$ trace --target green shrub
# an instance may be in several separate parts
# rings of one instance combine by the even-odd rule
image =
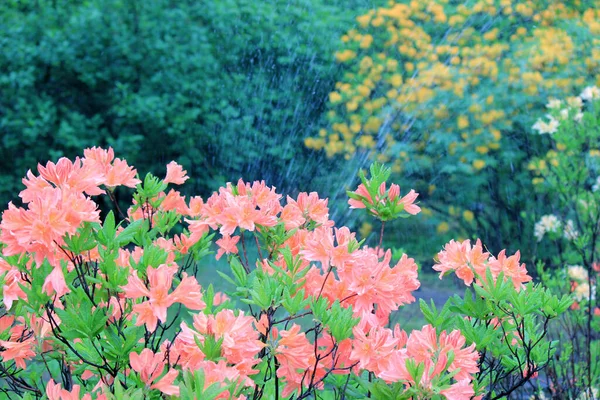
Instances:
[[[297,191],[312,181],[320,163],[326,165],[328,173],[334,170],[334,163],[324,161],[301,146],[305,136],[316,134],[327,94],[333,86],[338,70],[332,57],[337,43],[331,40],[352,25],[355,15],[372,5],[370,1],[274,0],[264,3],[247,0],[179,1],[104,0],[74,1],[59,0],[21,1],[11,0],[0,5],[1,52],[0,58],[0,135],[2,145],[0,167],[0,200],[5,203],[19,186],[19,177],[40,162],[64,156],[74,157],[80,148],[94,145],[109,146],[142,168],[160,175],[167,160],[178,159],[194,179],[187,190],[205,193],[224,180],[262,178],[286,191]]]

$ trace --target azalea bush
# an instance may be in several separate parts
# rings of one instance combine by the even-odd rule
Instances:
[[[552,214],[537,216],[534,233],[537,240],[541,275],[544,283],[558,293],[570,293],[575,301],[570,311],[561,317],[561,329],[551,330],[551,336],[567,344],[556,353],[548,373],[552,390],[558,397],[585,398],[597,397],[600,383],[600,366],[597,361],[600,349],[600,312],[596,298],[598,273],[600,269],[598,246],[600,230],[600,194],[599,190],[600,162],[600,89],[595,86],[588,86],[577,96],[573,97],[548,99],[546,115],[540,117],[532,128],[533,134],[541,136],[547,144],[547,150],[529,164],[537,195],[550,205]]]
[[[559,298],[532,282],[517,253],[508,257],[504,250],[494,257],[478,243],[450,241],[438,255],[435,269],[444,275],[452,271],[469,286],[464,297],[456,296],[440,310],[422,301],[421,307],[428,324],[417,330],[405,333],[400,325],[390,326],[390,315],[401,306],[414,301],[413,292],[420,287],[417,264],[406,253],[392,266],[390,250],[364,246],[347,227],[338,227],[329,219],[328,200],[313,192],[286,199],[263,182],[228,184],[205,200],[197,196],[187,199],[172,187],[189,179],[181,164],[168,163],[164,179],[148,173],[142,181],[133,167],[109,150],[94,147],[84,151],[84,157],[51,162],[26,175],[20,196],[23,208],[10,203],[2,215],[1,228],[0,390],[12,398],[87,399],[137,399],[175,397],[186,399],[293,399],[316,398],[441,399],[500,398],[520,389],[546,366],[558,346],[547,339],[548,324],[572,304],[568,297]],[[374,164],[357,189],[349,194],[349,204],[386,223],[421,212],[414,189],[402,195],[399,185],[387,183],[391,170]],[[228,288],[225,294],[197,280],[198,269],[212,265],[206,259],[214,240],[217,247],[216,259],[226,258],[230,271],[219,275]],[[116,201],[114,211],[101,215],[96,201],[106,195],[113,200],[116,187],[135,188],[129,208],[123,210]]]
[[[304,142],[309,148],[322,151],[331,157],[352,158],[359,155],[390,163],[398,182],[411,182],[426,201],[422,218],[408,223],[443,242],[458,234],[467,239],[480,234],[487,244],[499,248],[522,249],[528,253],[534,242],[513,241],[519,234],[532,228],[521,214],[545,205],[534,203],[527,195],[530,187],[526,165],[540,144],[529,136],[529,129],[544,104],[538,99],[554,96],[562,97],[583,88],[587,82],[600,82],[599,63],[600,15],[596,1],[559,2],[544,0],[519,1],[507,0],[471,0],[461,3],[443,0],[430,1],[393,1],[357,17],[358,26],[349,29],[342,37],[336,60],[345,69],[328,98],[328,124],[316,135]]]

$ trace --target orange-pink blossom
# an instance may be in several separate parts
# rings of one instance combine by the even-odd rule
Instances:
[[[147,274],[149,283],[147,287],[141,279],[135,274],[130,275],[128,284],[122,287],[124,291],[124,297],[133,299],[144,298],[149,299],[133,306],[133,310],[138,316],[136,325],[146,324],[149,331],[153,332],[156,328],[158,320],[165,323],[167,316],[167,309],[176,302],[181,303],[190,309],[195,310],[202,310],[206,305],[202,300],[202,295],[200,286],[194,277],[187,276],[185,272],[179,285],[170,293],[173,281],[173,277],[179,267],[175,264],[171,266],[162,263],[158,268],[148,267]]]

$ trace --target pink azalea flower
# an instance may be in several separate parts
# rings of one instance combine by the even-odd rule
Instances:
[[[154,354],[150,349],[144,348],[140,354],[133,352],[129,355],[130,364],[133,370],[139,373],[142,381],[148,385],[150,389],[156,389],[167,395],[179,395],[179,388],[173,384],[179,373],[177,370],[171,369],[163,376],[159,379],[163,372],[165,367],[164,355],[160,353]]]
[[[168,293],[171,289],[173,277],[177,270],[177,266],[170,267],[166,264],[162,264],[157,268],[148,267],[147,271],[149,286],[148,288],[134,273],[130,276],[128,284],[122,287],[124,291],[124,297],[135,299],[146,296],[148,300],[133,306],[133,310],[138,316],[136,325],[146,324],[149,331],[153,332],[156,328],[158,320],[165,323],[167,315],[167,309],[176,302],[182,303],[187,307],[194,310],[202,310],[206,305],[202,300],[202,295],[200,286],[194,277],[190,277],[183,273],[183,278],[177,288],[172,293]]]
[[[232,237],[228,235],[223,235],[220,239],[215,242],[220,247],[216,255],[216,259],[219,260],[223,254],[238,254],[237,244],[241,236],[234,236]]]
[[[174,161],[171,161],[167,166],[167,173],[163,183],[171,183],[179,185],[183,184],[187,180],[190,178],[186,175],[187,171],[183,170],[183,167]]]
[[[91,400],[91,396],[88,392],[82,397],[80,397],[80,392],[81,388],[80,385],[73,385],[72,390],[70,391],[61,388],[61,384],[55,383],[51,378],[46,387],[46,394],[49,400]]]
[[[136,178],[137,172],[134,168],[129,166],[126,161],[116,158],[111,166],[107,170],[104,184],[109,187],[124,186],[135,188],[141,181]]]

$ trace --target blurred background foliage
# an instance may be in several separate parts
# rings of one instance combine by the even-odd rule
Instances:
[[[357,170],[375,159],[391,165],[404,194],[411,188],[417,189],[423,212],[418,217],[386,228],[388,244],[405,247],[417,260],[431,262],[431,257],[449,238],[481,237],[493,252],[522,250],[527,261],[529,248],[534,248],[533,224],[543,212],[549,197],[535,195],[530,159],[548,149],[549,141],[529,134],[549,98],[576,95],[585,85],[600,84],[600,1],[500,0],[446,0],[389,2],[385,0],[180,0],[4,0],[0,5],[0,202],[15,201],[25,172],[41,162],[80,155],[84,146],[113,146],[117,155],[138,168],[164,177],[166,163],[177,159],[192,177],[184,192],[205,195],[227,181],[262,179],[287,194],[314,190],[329,198],[336,221],[351,225],[343,191],[356,188]],[[364,237],[379,227],[363,224],[359,230]]]
[[[394,1],[357,17],[358,28],[349,29],[342,37],[343,44],[336,54],[336,61],[347,67],[328,98],[330,127],[305,141],[309,148],[325,151],[330,157],[351,157],[362,154],[393,165],[397,181],[418,190],[424,208],[423,216],[409,232],[417,230],[439,239],[439,246],[451,238],[479,237],[494,251],[523,249],[528,257],[533,246],[531,222],[549,199],[532,195],[534,185],[525,167],[529,159],[549,144],[531,135],[531,127],[550,98],[577,95],[585,85],[600,84],[600,2],[579,0],[569,2],[497,0],[457,1],[446,0],[418,1]],[[415,237],[403,234],[409,242]]]
[[[283,192],[323,189],[329,182],[340,183],[331,176],[347,167],[305,148],[303,138],[317,134],[328,93],[333,88],[341,67],[334,62],[334,55],[344,31],[356,24],[355,17],[375,5],[370,0],[274,0],[257,2],[253,0],[174,1],[110,0],[5,0],[0,4],[0,138],[0,199],[3,204],[15,199],[22,186],[20,180],[27,170],[62,156],[75,157],[87,146],[113,146],[118,157],[125,158],[142,173],[150,171],[164,177],[166,163],[174,159],[182,163],[192,179],[184,190],[205,195],[227,181],[263,179]]]

